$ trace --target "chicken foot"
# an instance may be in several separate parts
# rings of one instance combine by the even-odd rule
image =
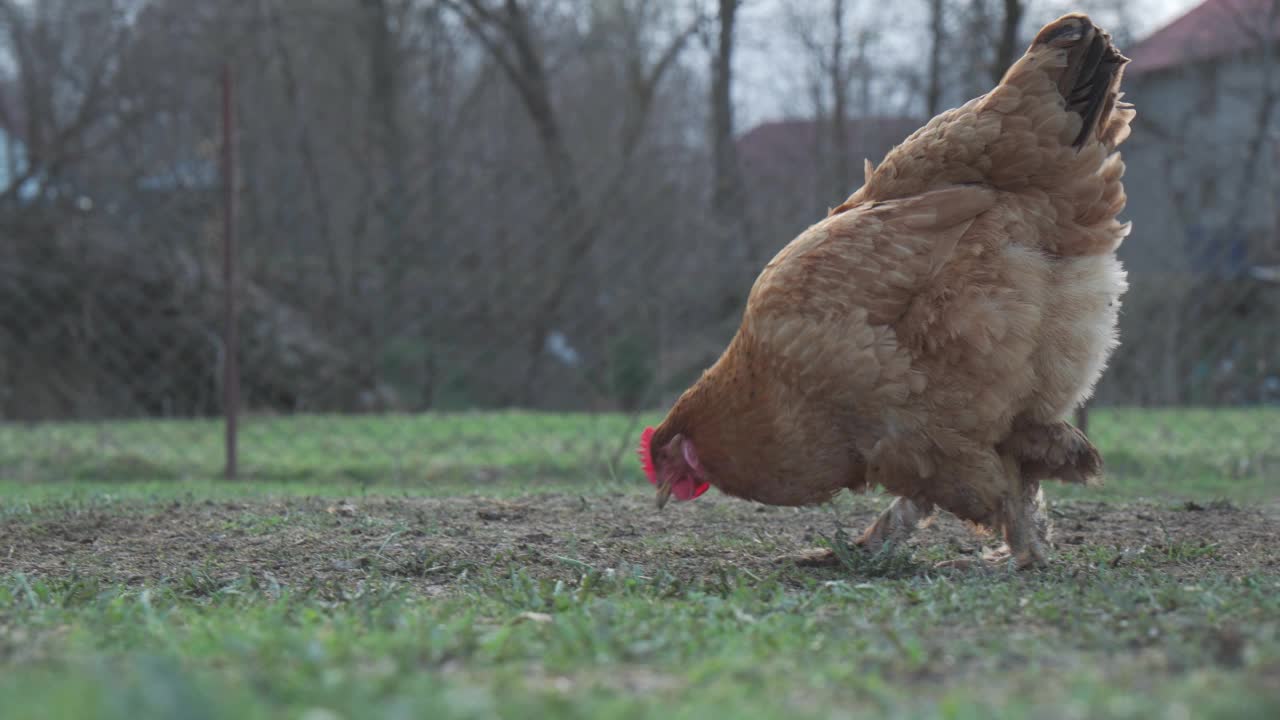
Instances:
[[[907,539],[917,530],[930,524],[936,516],[937,508],[933,503],[923,500],[915,500],[904,497],[898,497],[886,508],[872,525],[863,534],[855,544],[871,552],[879,551],[885,544],[899,545]]]
[[[877,552],[887,544],[898,545],[904,542],[917,530],[930,524],[937,514],[937,506],[927,501],[897,497],[863,533],[854,544],[869,552]],[[803,566],[831,566],[840,562],[832,549],[812,549],[782,558]]]
[[[1046,566],[1048,559],[1048,548],[1052,531],[1052,523],[1046,509],[1043,491],[1038,481],[1024,481],[1019,490],[1004,501],[1001,515],[1005,542],[997,549],[984,553],[980,559],[964,558],[941,562],[934,566],[940,569],[968,569],[979,566],[1004,566],[1011,562],[1019,570]]]
[[[1045,503],[1041,480],[1053,479],[1076,484],[1093,484],[1101,479],[1103,467],[1101,456],[1082,432],[1065,421],[1047,424],[1023,421],[1016,425],[1011,435],[998,448],[1005,474],[1018,480],[1015,491],[1003,501],[997,519],[1004,532],[1005,542],[1001,547],[984,555],[981,561],[970,559],[959,559],[942,563],[940,567],[963,568],[980,563],[1003,564],[1011,560],[1019,568],[1045,566],[1052,527]]]

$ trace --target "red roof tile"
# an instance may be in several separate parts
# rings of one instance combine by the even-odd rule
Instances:
[[[1133,47],[1126,53],[1133,60],[1126,69],[1126,74],[1140,74],[1170,68],[1194,61],[1218,58],[1256,45],[1263,35],[1280,40],[1280,0],[1207,0]],[[1268,18],[1271,26],[1267,32]]]
[[[752,175],[789,175],[812,165],[815,151],[820,142],[821,124],[811,119],[792,119],[762,123],[740,136],[737,141],[738,149],[743,166]],[[864,157],[878,163],[887,151],[902,141],[922,124],[920,120],[908,117],[858,117],[849,119],[848,124],[850,154],[857,163]],[[860,164],[856,171],[861,176]]]

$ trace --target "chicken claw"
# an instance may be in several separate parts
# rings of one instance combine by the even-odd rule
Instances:
[[[791,563],[801,567],[833,567],[840,564],[839,557],[829,548],[810,548],[796,553],[784,555],[775,560],[780,563]]]
[[[1003,544],[998,548],[985,550],[980,557],[957,558],[936,563],[933,568],[941,570],[999,570],[1006,569],[1023,570],[1039,568],[1045,565],[1044,559],[1031,553],[1026,553],[1021,557],[1017,557],[1008,544]]]

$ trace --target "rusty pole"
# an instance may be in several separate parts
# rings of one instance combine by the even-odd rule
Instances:
[[[222,70],[222,167],[224,224],[223,231],[224,346],[223,406],[225,422],[225,478],[235,480],[238,472],[238,414],[240,402],[239,345],[236,293],[237,248],[235,231],[236,225],[236,167],[232,68],[227,62]]]

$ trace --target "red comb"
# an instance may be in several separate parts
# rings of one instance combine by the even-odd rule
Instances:
[[[652,459],[651,444],[655,429],[652,427],[646,427],[641,436],[640,445],[638,451],[644,472],[651,484],[657,485],[656,473]]]

